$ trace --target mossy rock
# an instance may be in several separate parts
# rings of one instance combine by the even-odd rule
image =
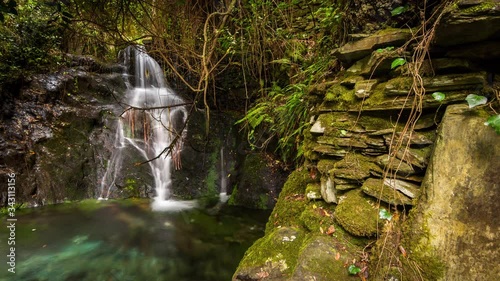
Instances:
[[[362,188],[363,192],[366,194],[381,200],[392,205],[413,205],[412,199],[406,196],[400,192],[384,184],[384,179],[379,179],[369,178],[363,183]]]
[[[277,202],[266,225],[266,233],[271,232],[274,228],[279,227],[291,226],[294,227],[301,227],[302,224],[299,218],[308,201],[305,195],[305,191],[308,184],[314,182],[305,168],[300,170],[296,170],[290,174],[281,191]]]
[[[314,280],[318,281],[341,280],[359,280],[358,276],[349,274],[345,264],[351,263],[357,257],[356,252],[348,250],[344,245],[337,240],[325,235],[326,236],[311,236],[304,242],[298,258],[297,264],[294,272],[292,276],[289,280],[294,281]]]
[[[250,280],[260,280],[264,276],[271,280],[287,280],[294,270],[302,243],[305,238],[305,232],[299,228],[287,227],[282,227],[274,230],[262,238],[258,240],[248,249],[235,272],[232,280],[239,280],[243,281]]]
[[[323,174],[327,174],[329,171],[335,167],[335,163],[339,162],[337,161],[339,160],[324,159],[322,159],[318,161],[317,166],[318,171]]]
[[[322,199],[321,194],[321,185],[318,183],[310,183],[309,185],[308,183],[305,193],[307,199],[312,200],[320,200]]]
[[[316,202],[311,202],[304,207],[303,211],[300,216],[300,221],[302,222],[306,229],[315,234],[320,234],[322,230],[326,231],[330,226],[334,224],[333,214],[335,209],[335,205],[327,203],[323,201],[318,201]]]
[[[335,210],[334,217],[339,224],[348,232],[356,236],[362,236],[371,237],[376,235],[378,231],[378,209],[376,200],[370,198],[363,194],[362,190],[358,189],[356,190],[348,191],[344,196],[343,200],[341,200]]]
[[[336,178],[340,178],[350,180],[353,182],[361,182],[365,179],[369,177],[372,171],[378,172],[382,172],[380,168],[373,162],[374,160],[368,157],[359,154],[351,153],[346,155],[346,157],[335,164],[335,168],[329,171],[330,175],[334,175]]]

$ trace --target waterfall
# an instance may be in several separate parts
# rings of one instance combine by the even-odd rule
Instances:
[[[122,55],[124,64],[127,68],[124,78],[127,89],[123,102],[126,108],[117,122],[115,140],[115,146],[107,169],[101,181],[101,192],[100,199],[107,199],[114,185],[123,161],[122,153],[125,147],[131,147],[137,150],[150,167],[153,178],[156,193],[152,206],[153,210],[167,210],[193,207],[194,202],[178,201],[172,200],[170,192],[172,168],[180,169],[180,153],[182,149],[182,142],[186,132],[185,124],[188,115],[184,100],[180,97],[166,84],[161,67],[153,58],[149,56],[141,46],[130,46],[124,50]]]
[[[224,147],[221,147],[220,152],[220,162],[221,160],[220,175],[221,178],[220,183],[220,189],[219,200],[224,203],[228,201],[229,197],[227,194],[227,177],[228,177],[226,169],[226,165],[224,155]]]

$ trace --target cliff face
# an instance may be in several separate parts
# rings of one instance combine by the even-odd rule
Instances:
[[[105,142],[104,137],[113,133],[106,129],[105,117],[112,114],[112,110],[108,105],[114,100],[113,95],[120,92],[124,87],[119,66],[105,66],[87,57],[69,57],[70,66],[54,73],[32,76],[16,89],[17,93],[6,95],[5,104],[9,105],[9,114],[3,115],[0,127],[1,178],[6,180],[6,173],[16,173],[16,202],[31,205],[39,205],[86,197],[93,197],[99,177],[99,167],[103,168],[105,159],[109,152],[105,147],[111,145]],[[2,205],[6,203],[6,193],[2,189],[1,198]]]
[[[316,110],[304,142],[305,166],[292,174],[286,183],[267,225],[266,236],[254,244],[247,252],[232,280],[348,280],[360,276],[374,280],[452,280],[474,280],[479,275],[489,280],[498,274],[498,269],[490,270],[478,264],[490,264],[489,256],[500,257],[500,252],[490,247],[499,238],[488,230],[486,234],[476,234],[483,229],[498,229],[497,223],[486,219],[477,224],[463,218],[488,217],[492,211],[489,202],[498,197],[496,176],[473,173],[460,159],[471,159],[468,165],[498,169],[498,137],[493,129],[483,125],[475,133],[471,132],[499,109],[500,70],[498,66],[500,41],[500,5],[493,1],[459,1],[442,8],[434,1],[433,14],[425,29],[388,28],[368,34],[349,34],[350,41],[332,52],[345,68],[336,77],[310,89],[309,96]],[[465,104],[470,95],[485,96],[492,107],[476,109],[457,109],[454,104]],[[461,226],[460,231],[441,231],[444,225]],[[486,252],[475,257],[469,256],[478,246]],[[478,235],[482,238],[475,243],[464,241]],[[446,180],[453,178],[464,179],[466,183]],[[460,135],[447,135],[452,131],[460,131]],[[456,267],[474,268],[470,271],[460,270]],[[436,170],[437,166],[455,169]],[[446,117],[441,125],[442,115],[446,111]],[[478,155],[487,150],[491,155]],[[453,153],[461,154],[454,161]],[[450,147],[471,149],[462,151]],[[427,169],[431,160],[433,169]],[[483,206],[473,202],[486,202]],[[363,1],[353,1],[363,6]]]

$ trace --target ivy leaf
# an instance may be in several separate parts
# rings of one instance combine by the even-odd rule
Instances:
[[[348,268],[348,273],[352,275],[355,275],[361,272],[361,269],[355,265],[353,264],[351,264]]]
[[[500,114],[497,114],[499,115],[490,116],[484,124],[493,128],[498,135],[500,135]]]
[[[466,98],[467,103],[468,101],[469,108],[473,108],[479,105],[482,105],[487,103],[487,98],[483,96],[473,94],[469,94]]]
[[[386,209],[382,209],[379,211],[379,215],[380,219],[384,219],[390,221],[392,218],[392,214],[388,211]]]
[[[392,10],[391,11],[391,16],[396,16],[401,14],[405,12],[409,9],[409,6],[407,5],[403,6],[401,6],[397,7]]]
[[[401,66],[405,64],[406,62],[407,61],[403,58],[396,58],[396,59],[392,61],[391,65],[391,69],[393,69],[399,66]]]
[[[435,100],[440,102],[444,100],[445,98],[445,94],[441,92],[434,92],[432,95]]]

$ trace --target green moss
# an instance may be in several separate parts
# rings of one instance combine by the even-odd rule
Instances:
[[[327,203],[323,201],[315,201],[307,204],[304,209],[300,216],[300,221],[302,222],[306,229],[313,233],[320,234],[320,228],[326,231],[330,226],[334,224],[333,213],[335,209],[335,205]]]
[[[317,166],[318,171],[323,174],[327,174],[329,171],[335,167],[335,163],[339,161],[336,160],[324,159],[322,159],[318,161]]]
[[[460,13],[469,14],[474,14],[482,12],[486,12],[490,10],[492,10],[496,8],[498,4],[496,1],[482,1],[480,4],[471,6],[465,9],[461,10],[460,9]]]
[[[347,192],[344,199],[340,202],[335,210],[334,216],[337,222],[347,231],[353,235],[371,237],[376,235],[378,230],[378,209],[376,201],[365,196],[360,189]]]
[[[306,188],[305,194],[308,200],[320,200],[322,199],[321,194],[321,187],[320,183],[309,183]]]
[[[282,227],[274,230],[255,242],[246,252],[236,271],[238,272],[247,268],[258,267],[268,267],[265,271],[279,270],[283,275],[291,275],[297,263],[298,256],[302,243],[305,238],[305,233],[300,229],[296,228]]]
[[[422,210],[419,210],[422,202],[419,202],[419,206],[411,210],[408,221],[407,220],[403,226],[403,235],[402,244],[408,253],[411,253],[407,259],[402,259],[406,275],[409,277],[408,280],[422,280],[420,275],[426,280],[438,280],[443,276],[445,268],[444,264],[439,257],[435,254],[435,250],[429,241],[429,230],[425,222],[427,221],[422,215]],[[418,276],[415,271],[415,266],[418,266],[419,269]]]
[[[384,92],[385,90],[386,83],[379,83],[375,88],[373,92],[369,97],[365,99],[364,104],[367,106],[371,107],[375,107],[381,105],[385,100],[386,102],[387,98]]]
[[[259,197],[259,201],[257,205],[258,208],[263,210],[268,209],[269,196],[266,194],[260,194]]]
[[[339,84],[335,84],[328,90],[325,96],[324,101],[331,101],[340,102],[351,103],[355,101],[356,97],[353,90],[349,90],[349,89]]]
[[[277,202],[266,225],[266,233],[269,233],[279,226],[284,227],[284,226],[303,227],[299,217],[307,203],[307,200],[304,194],[308,183],[313,182],[305,168],[300,170],[296,170],[290,174],[280,194]]]
[[[136,180],[131,178],[127,178],[125,181],[125,183],[124,190],[128,196],[129,197],[140,197],[140,193]]]

